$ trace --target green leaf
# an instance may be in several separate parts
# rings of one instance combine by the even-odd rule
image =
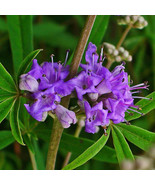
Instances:
[[[4,101],[0,103],[0,124],[2,122],[9,113],[13,106],[15,102],[15,97],[10,97],[12,98],[9,98]]]
[[[17,78],[19,78],[20,75],[26,73],[26,71],[27,71],[29,66],[32,61],[40,52],[41,50],[42,52],[42,49],[38,49],[34,51],[33,51],[27,56],[26,57],[22,62],[20,66],[17,74]]]
[[[84,152],[86,149],[95,143],[95,141],[89,139],[81,138],[76,138],[71,135],[64,133],[63,133],[60,144],[60,148],[71,152],[77,156]],[[116,156],[115,150],[110,147],[106,146],[105,145],[95,157],[93,157],[94,160],[98,160],[104,162],[114,163],[118,163]]]
[[[32,143],[32,140],[30,135],[25,134],[23,137],[24,139],[24,141],[28,148],[30,149],[33,154],[35,154],[34,147]]]
[[[15,73],[18,71],[21,61],[22,63],[23,58],[33,50],[33,44],[32,25],[32,16],[30,15],[7,15],[7,21],[9,34],[11,45],[11,47],[13,58],[14,69]]]
[[[152,98],[152,100],[149,100],[143,99],[136,103],[136,105],[137,105],[141,106],[139,107],[142,108],[142,111],[139,112],[146,114],[152,110],[155,109],[155,92],[153,92],[147,96],[146,97],[148,98]],[[137,113],[133,113],[132,111],[133,115],[131,116],[132,115],[128,115],[125,117],[127,121],[130,121],[138,118],[142,116],[141,115]]]
[[[0,150],[6,147],[11,144],[15,141],[14,137],[12,135],[11,131],[0,131]]]
[[[19,16],[20,22],[20,26],[21,32],[22,42],[23,54],[23,58],[25,58],[29,53],[33,51],[33,35],[32,20],[32,15],[21,15]]]
[[[131,151],[129,146],[120,130],[116,127],[117,126],[112,125],[112,132],[113,142],[116,152],[117,157],[120,164],[123,160],[128,159],[133,160],[134,158],[134,157]]]
[[[1,102],[7,99],[12,97],[13,96],[15,95],[13,94],[12,94],[2,89],[0,89],[0,102]]]
[[[35,156],[35,160],[37,165],[37,169],[40,170],[45,170],[45,163],[42,152],[39,147],[38,144],[38,142],[37,141],[33,139],[33,142],[32,143],[34,147]]]
[[[34,32],[34,37],[40,41],[42,41],[53,47],[57,47],[66,49],[73,48],[75,47],[77,42],[77,38],[73,35],[66,31],[67,27],[63,25],[58,24],[53,21],[46,21],[48,22],[38,23],[40,24],[35,24],[33,28]]]
[[[108,25],[110,16],[108,15],[97,15],[92,29],[89,39],[88,43],[91,42],[98,46],[100,45],[103,40],[104,35]]]
[[[101,136],[101,138],[86,150],[78,157],[73,161],[62,169],[67,170],[69,170],[74,169],[82,165],[92,158],[103,148],[107,141],[109,137],[110,133],[110,126],[107,131],[108,135],[109,136],[104,136],[106,135]]]
[[[0,62],[0,88],[7,91],[12,93],[16,93],[17,90],[15,85],[14,81],[11,76],[6,70],[2,64]]]
[[[155,141],[155,133],[151,132],[148,131],[133,125],[118,124],[117,126],[121,131],[126,138],[132,143],[140,148],[144,150],[148,150]]]
[[[12,132],[12,133],[14,137],[17,141],[18,142],[22,145],[25,145],[23,142],[22,136],[19,124],[19,113],[20,103],[20,99],[17,99],[10,113],[10,124]]]

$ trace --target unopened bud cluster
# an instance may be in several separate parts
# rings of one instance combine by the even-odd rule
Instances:
[[[131,161],[127,160],[122,163],[121,168],[121,169],[126,170],[154,170],[155,168],[155,145],[151,148],[150,149],[150,150],[143,155],[139,157],[137,157],[135,161]]]
[[[142,29],[148,25],[148,23],[144,18],[143,16],[137,15],[120,15],[122,16],[118,16],[118,20],[117,21],[119,25],[132,25],[133,29],[134,28]]]
[[[123,61],[128,61],[128,62],[132,61],[132,57],[127,50],[126,50],[122,47],[121,47],[117,49],[114,45],[107,43],[103,43],[104,51],[105,55],[106,53],[107,58],[111,60],[112,61],[120,62]]]

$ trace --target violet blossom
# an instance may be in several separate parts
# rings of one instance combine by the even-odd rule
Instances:
[[[56,63],[53,60],[53,54],[51,57],[52,62],[44,62],[40,65],[38,64],[36,59],[33,60],[33,63],[30,71],[26,74],[21,75],[20,78],[19,88],[26,91],[31,100],[28,104],[24,104],[29,114],[34,118],[39,121],[45,121],[49,111],[50,111],[56,115],[62,124],[63,128],[67,128],[69,127],[71,123],[76,123],[76,117],[74,112],[70,111],[62,106],[60,105],[61,99],[64,96],[70,95],[74,87],[68,82],[64,81],[67,76],[68,76],[69,72],[69,66],[66,65],[67,56],[65,62],[63,65],[60,62]],[[68,53],[67,51],[67,55],[68,57]]]

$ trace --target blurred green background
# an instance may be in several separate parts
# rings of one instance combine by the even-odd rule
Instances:
[[[32,28],[33,32],[33,49],[44,49],[37,57],[39,63],[50,60],[51,53],[55,55],[54,60],[57,61],[65,61],[66,49],[70,49],[70,57],[75,49],[87,16],[79,15],[50,16],[38,15],[34,15]],[[148,81],[150,86],[149,91],[145,90],[141,93],[144,96],[152,92],[155,88],[155,16],[144,16],[148,22],[148,26],[141,30],[137,29],[132,29],[127,36],[127,37],[122,46],[129,51],[133,58],[132,62],[128,62],[126,65],[126,70],[130,75],[135,84],[141,83],[144,81]],[[32,169],[27,148],[15,142],[9,146],[2,150],[0,150],[0,169],[3,170],[10,169],[8,170],[17,169]],[[48,118],[45,123],[41,123],[33,129],[34,139],[33,143],[37,154],[36,157],[40,169],[44,169],[46,156],[47,154],[48,142],[52,125],[51,123],[51,119]],[[8,27],[6,20],[6,16],[0,16],[0,61],[12,75],[13,73],[13,60],[9,38]],[[116,45],[120,38],[126,26],[119,26],[117,23],[117,16],[110,16],[109,23],[103,39],[101,41]],[[145,116],[131,122],[133,124],[151,131],[155,132],[155,112],[152,111]],[[92,159],[77,169],[119,169],[118,164],[108,163],[103,162]],[[63,148],[60,147],[57,159],[56,169],[61,169],[62,164],[67,151]],[[96,140],[100,137],[101,133],[95,134],[88,134],[83,130],[79,136]],[[129,143],[132,150],[135,155],[140,155],[144,152],[133,145],[134,144]],[[6,118],[0,126],[0,130],[10,129],[9,124]],[[64,131],[67,133],[73,134],[76,126],[74,125]],[[109,140],[107,145],[112,146],[111,138]],[[77,156],[73,154],[71,160]],[[100,49],[101,45],[97,45],[98,49]]]

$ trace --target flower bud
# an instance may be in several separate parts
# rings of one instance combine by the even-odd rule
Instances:
[[[55,113],[57,116],[63,127],[66,128],[70,127],[71,122],[72,123],[75,124],[77,121],[76,116],[74,112],[69,110],[64,107],[60,105],[57,105],[56,110],[55,108]]]
[[[34,92],[38,90],[39,83],[38,82],[35,78],[30,75],[26,74],[24,74],[20,76],[19,88],[22,90],[25,90],[30,92]]]

